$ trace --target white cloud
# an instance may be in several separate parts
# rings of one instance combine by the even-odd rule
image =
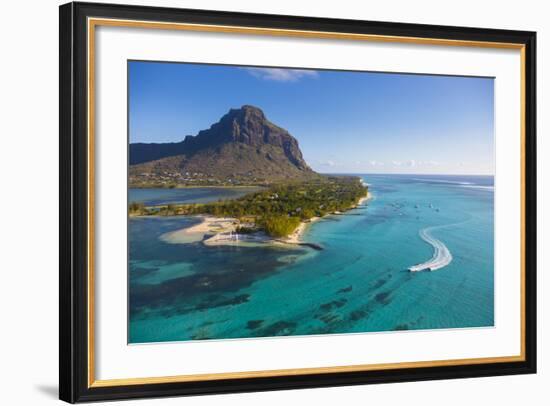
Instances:
[[[393,166],[401,166],[402,164],[402,162],[400,161],[394,161],[396,160],[392,161]]]
[[[405,161],[405,165],[409,167],[415,167],[416,165],[416,161],[414,160],[410,160],[406,162]]]
[[[369,161],[369,165],[374,167],[379,166],[384,166],[384,162],[374,160],[370,160],[372,161]]]
[[[259,79],[282,82],[295,82],[303,78],[316,78],[319,76],[317,72],[312,70],[283,69],[281,68],[245,68],[251,75]]]

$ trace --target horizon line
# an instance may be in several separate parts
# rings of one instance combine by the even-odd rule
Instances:
[[[480,174],[458,173],[414,173],[392,172],[321,172],[315,171],[322,175],[405,175],[426,176],[426,175],[441,176],[495,176],[495,174]]]

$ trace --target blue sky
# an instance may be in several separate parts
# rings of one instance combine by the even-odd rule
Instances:
[[[229,109],[251,104],[261,108],[269,120],[286,129],[298,140],[305,159],[312,168],[323,173],[426,173],[453,174],[494,174],[494,94],[493,79],[484,78],[309,70],[254,68],[214,65],[144,62],[131,61],[129,65],[129,108],[130,142],[177,142],[217,122]]]

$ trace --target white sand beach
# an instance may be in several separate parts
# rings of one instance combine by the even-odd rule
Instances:
[[[163,234],[160,238],[166,242],[175,244],[190,243],[202,241],[207,234],[214,234],[234,232],[239,224],[239,220],[232,218],[221,218],[212,216],[200,215],[195,217],[202,219],[200,223],[187,228],[182,229]]]
[[[358,203],[357,203],[356,207],[362,205],[366,202],[372,198],[372,194],[369,192],[367,192],[367,195],[359,199]]]
[[[321,219],[321,217],[314,217],[306,221],[302,221],[299,226],[295,229],[293,233],[284,238],[277,239],[277,241],[289,244],[301,244],[303,236],[309,225]]]
[[[200,223],[190,227],[163,234],[160,238],[166,242],[176,244],[183,244],[203,241],[203,244],[209,246],[229,245],[250,246],[255,246],[267,244],[276,245],[300,245],[304,243],[303,237],[309,225],[322,219],[321,217],[312,217],[311,219],[301,222],[297,228],[288,236],[281,238],[273,238],[260,231],[259,232],[243,234],[235,233],[240,224],[239,220],[235,218],[225,217],[221,218],[207,215],[199,215],[202,221]],[[355,208],[363,204],[373,196],[369,192],[366,197],[360,198]]]

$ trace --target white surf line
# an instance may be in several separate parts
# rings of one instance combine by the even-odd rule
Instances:
[[[410,272],[427,271],[434,271],[442,268],[446,266],[451,262],[453,258],[451,253],[445,244],[431,235],[430,231],[434,229],[450,226],[455,224],[450,224],[450,225],[431,227],[420,230],[419,234],[422,239],[434,248],[434,253],[431,259],[423,263],[412,266],[408,268]]]
[[[474,185],[460,185],[461,187],[466,188],[477,189],[489,191],[494,191],[494,186],[490,186]]]
[[[412,180],[431,183],[441,183],[455,185],[474,185],[474,183],[470,182],[459,181],[445,180],[433,179],[413,178]]]

